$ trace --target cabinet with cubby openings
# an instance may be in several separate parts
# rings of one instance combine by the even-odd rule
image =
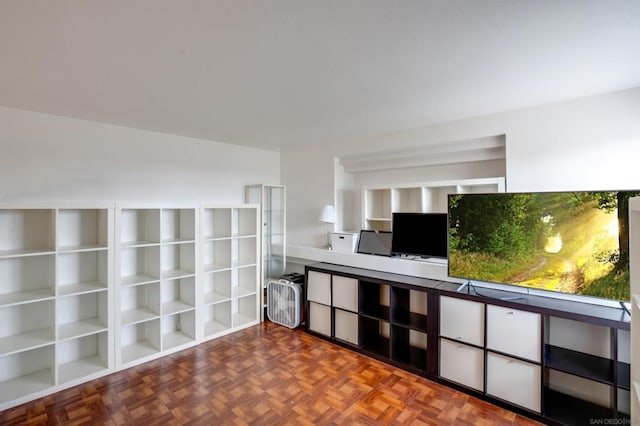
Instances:
[[[112,255],[109,249],[112,242],[113,208],[106,204],[78,204],[54,206],[2,206],[0,212],[0,338],[0,409],[109,373],[114,367],[111,305]]]

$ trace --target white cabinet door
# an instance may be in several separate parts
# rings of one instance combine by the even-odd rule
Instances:
[[[542,326],[541,315],[539,314],[491,305],[487,305],[487,348],[490,349],[534,361],[541,362],[541,338]]]
[[[331,307],[315,303],[311,302],[313,303],[309,303],[309,329],[316,332],[327,336],[331,336]]]
[[[314,271],[309,271],[308,275],[307,290],[307,298],[309,301],[313,301],[327,305],[331,305],[331,275]]]
[[[537,365],[489,352],[487,355],[487,393],[491,395],[529,409],[539,413],[540,409],[541,387],[541,367]]]
[[[358,344],[358,318],[357,314],[337,309],[334,311],[335,319],[335,338],[343,340],[356,345]]]
[[[484,304],[477,302],[444,296],[440,296],[440,335],[446,337],[456,340],[473,344],[480,346],[484,346]]]
[[[332,279],[333,299],[333,306],[354,312],[358,312],[358,280],[356,279],[333,275]]]
[[[440,377],[447,379],[483,392],[484,360],[484,351],[461,343],[451,341],[444,339],[440,339]]]

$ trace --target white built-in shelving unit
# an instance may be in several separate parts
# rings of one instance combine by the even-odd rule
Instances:
[[[117,241],[116,272],[118,311],[116,344],[118,366],[126,366],[142,362],[197,343],[196,323],[198,285],[197,281],[198,261],[199,209],[196,205],[160,207],[118,205],[116,209],[116,233]]]
[[[260,213],[257,204],[244,204],[228,206],[203,206],[201,210],[203,285],[203,327],[204,339],[210,339],[260,322],[260,259]]]
[[[631,380],[631,424],[640,424],[640,197],[634,197],[629,200],[629,243],[630,247],[629,252],[629,266],[631,294],[631,364],[630,370]]]
[[[0,209],[0,409],[106,374],[113,368],[113,332],[111,311],[112,301],[112,254],[109,249],[112,243],[113,208],[105,205],[67,205],[52,207],[9,207]]]
[[[411,213],[447,213],[449,194],[505,192],[505,177],[496,177],[445,181],[391,185],[381,185],[363,186],[362,191],[362,229],[371,230],[390,231],[392,227],[392,214],[396,212]]]

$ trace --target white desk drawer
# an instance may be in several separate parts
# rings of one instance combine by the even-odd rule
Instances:
[[[540,314],[491,305],[487,305],[487,348],[497,351],[516,356],[537,362],[541,362],[541,341],[542,323]]]
[[[489,352],[487,355],[487,393],[491,395],[529,409],[536,412],[540,413],[541,407],[541,367],[537,365]]]
[[[484,362],[484,351],[480,349],[469,346],[462,343],[454,342],[444,339],[440,339],[440,375],[441,377],[466,386],[483,392]]]
[[[332,278],[333,300],[333,306],[354,312],[358,312],[358,281],[357,279],[333,275]]]
[[[444,296],[440,296],[440,335],[446,337],[480,346],[484,346],[484,304],[477,302]]]
[[[331,275],[329,274],[313,271],[308,271],[307,288],[307,298],[309,301],[313,301],[327,305],[331,305]]]

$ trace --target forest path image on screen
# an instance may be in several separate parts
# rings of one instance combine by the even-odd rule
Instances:
[[[628,212],[627,201],[632,192],[567,192],[563,193],[516,193],[452,195],[449,200],[449,274],[453,276],[485,281],[512,284],[549,290],[623,300],[628,300],[628,232],[625,223],[620,223]]]

